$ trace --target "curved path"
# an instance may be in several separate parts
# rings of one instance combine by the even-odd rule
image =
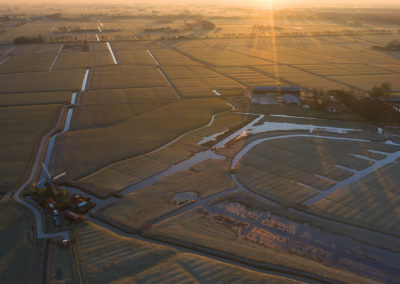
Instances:
[[[20,197],[22,191],[34,181],[36,174],[39,168],[43,153],[46,147],[48,137],[50,137],[54,135],[60,127],[63,120],[64,114],[67,106],[63,106],[56,124],[54,128],[44,135],[38,148],[36,157],[32,165],[30,174],[26,180],[16,191],[13,196],[15,201],[29,209],[32,213],[35,220],[36,228],[36,234],[38,239],[45,239],[57,237],[61,237],[65,239],[70,240],[70,236],[69,232],[45,233],[42,222],[42,215],[39,209],[34,205],[25,200]]]

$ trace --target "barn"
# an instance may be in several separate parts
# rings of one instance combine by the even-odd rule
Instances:
[[[250,95],[251,103],[256,104],[264,104],[262,105],[271,104],[277,104],[281,103],[290,104],[300,105],[301,88],[296,86],[254,86],[249,94]]]

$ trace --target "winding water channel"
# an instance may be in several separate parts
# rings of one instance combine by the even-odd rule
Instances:
[[[248,223],[250,227],[241,233],[243,238],[252,238],[253,230],[265,230],[277,237],[287,241],[275,243],[265,240],[269,246],[279,250],[283,250],[321,261],[331,266],[348,269],[356,269],[359,264],[364,275],[387,280],[385,276],[381,275],[381,271],[385,271],[390,275],[400,276],[398,263],[399,255],[385,250],[362,244],[349,238],[333,234],[314,227],[310,224],[295,222],[267,211],[260,213],[260,217],[256,220],[249,219],[235,212],[231,212],[228,204],[222,204],[210,205],[209,202],[225,195],[239,191],[243,191],[271,205],[279,206],[279,204],[267,198],[258,195],[247,189],[238,181],[233,173],[232,178],[237,187],[216,194],[203,199],[194,198],[192,202],[180,208],[155,219],[152,224],[160,223],[199,206],[214,214],[218,214]],[[185,160],[172,166],[166,170],[122,190],[119,194],[124,196],[142,188],[153,184],[162,179],[184,170],[188,170],[193,166],[209,159],[217,159],[226,160],[225,156],[216,154],[214,150],[224,147],[228,142],[235,139],[247,131],[257,129],[257,133],[266,132],[276,130],[276,124],[272,129],[265,124],[257,125],[265,115],[259,115],[256,119],[218,143],[210,150],[200,152]],[[400,155],[400,151],[392,154],[382,152],[387,156],[382,161],[375,161],[372,166],[364,170],[356,172],[350,178],[338,183],[329,190],[321,191],[315,196],[306,201],[304,205],[311,205],[335,191],[390,163],[394,162]],[[242,158],[255,146],[266,141],[296,137],[307,137],[334,140],[342,140],[362,142],[369,142],[368,140],[362,139],[305,134],[291,134],[258,139],[248,144],[234,156],[231,165],[232,170]],[[69,130],[72,116],[73,108],[69,108],[63,131],[52,137],[47,150],[44,163],[48,165],[56,136]],[[105,199],[100,199],[90,195],[92,199],[96,204],[96,208],[100,208],[118,200],[118,198],[112,197]],[[119,230],[88,215],[89,219],[115,232],[119,232]],[[344,133],[355,131],[351,129],[343,129],[333,128],[331,129],[318,129],[336,133]],[[69,192],[84,195],[88,194],[76,188],[65,187]],[[296,228],[295,232],[273,226],[277,223],[283,224],[285,228]],[[305,126],[297,125],[295,129],[312,131]],[[73,93],[70,104],[75,104],[77,93]],[[86,88],[88,71],[84,79],[82,90]],[[221,133],[217,133],[205,139],[212,140]],[[215,114],[208,125],[212,124]],[[344,264],[343,259],[349,260]],[[213,258],[214,256],[206,255]]]

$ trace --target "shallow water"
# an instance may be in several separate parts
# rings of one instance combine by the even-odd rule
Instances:
[[[198,197],[197,193],[191,191],[189,192],[184,192],[176,194],[171,201],[171,202],[176,204],[180,204],[197,200],[198,198]]]
[[[217,137],[223,134],[228,131],[228,130],[229,129],[225,130],[219,133],[216,133],[212,135],[207,137],[203,137],[203,139],[199,142],[197,143],[200,145],[206,143],[210,141],[212,141],[216,140]]]

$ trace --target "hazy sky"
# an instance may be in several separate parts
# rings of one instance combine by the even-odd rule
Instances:
[[[75,3],[83,4],[88,3],[103,3],[115,4],[119,3],[132,4],[141,4],[161,3],[164,5],[170,3],[178,3],[182,4],[189,3],[196,3],[198,6],[200,3],[209,4],[226,4],[234,6],[238,5],[242,6],[266,8],[271,8],[269,7],[278,8],[303,7],[338,7],[342,6],[351,7],[400,7],[400,0],[218,0],[220,1],[212,0],[151,0],[146,1],[142,0],[2,0],[3,3],[17,4],[24,3],[38,3],[42,2],[49,3],[58,3],[62,4]]]

